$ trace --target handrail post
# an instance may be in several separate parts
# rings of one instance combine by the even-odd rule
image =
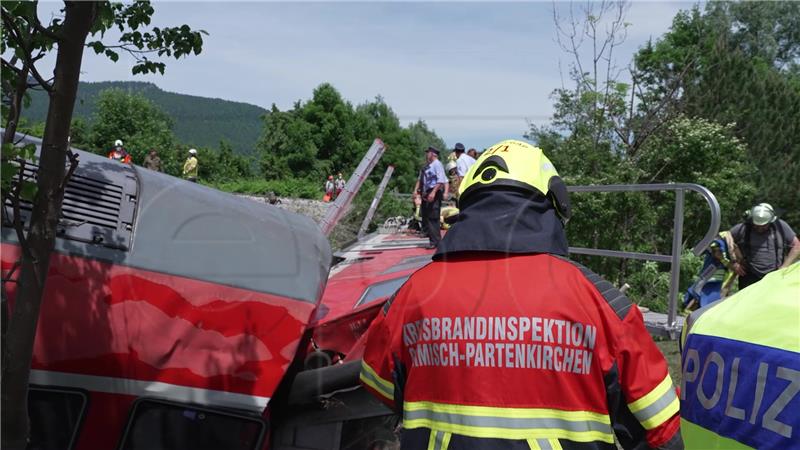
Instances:
[[[676,324],[677,306],[677,300],[680,277],[680,265],[682,253],[682,240],[684,213],[684,201],[685,191],[677,188],[676,193],[674,216],[674,227],[671,258],[671,266],[667,325],[672,330]]]
[[[378,187],[367,213],[364,218],[356,238],[360,239],[364,236],[372,220],[375,213],[394,170],[394,166],[390,164],[387,168],[383,178]]]

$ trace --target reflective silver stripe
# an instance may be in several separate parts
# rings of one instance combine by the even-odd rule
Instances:
[[[421,409],[419,410],[404,411],[404,420],[411,420],[424,419],[456,425],[474,427],[517,429],[553,429],[568,430],[574,432],[585,432],[592,431],[611,434],[612,430],[609,425],[601,422],[585,420],[572,421],[554,418],[525,418],[464,415],[453,413],[437,412]]]
[[[217,406],[249,410],[262,413],[271,398],[267,397],[177,385],[160,382],[77,374],[39,370],[30,370],[29,383],[41,385],[80,388],[92,391],[135,396],[140,397],[146,396],[182,402],[188,402],[210,406]]]
[[[386,381],[378,377],[372,373],[371,368],[364,362],[362,362],[362,368],[360,372],[360,377],[372,382],[373,386],[385,396],[390,399],[392,399],[394,392],[394,385],[390,388],[385,385]]]
[[[645,422],[659,413],[671,404],[677,397],[674,389],[671,385],[664,394],[656,400],[650,405],[638,411],[633,413],[639,422],[643,423]]]
[[[553,450],[553,449],[548,439],[537,439],[536,443],[537,442],[541,450]]]
[[[433,450],[443,450],[443,442],[445,434],[445,433],[440,431],[436,431],[435,433]]]

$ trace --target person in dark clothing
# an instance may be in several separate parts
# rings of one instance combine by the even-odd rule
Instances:
[[[440,213],[444,190],[444,186],[448,182],[445,174],[443,165],[439,160],[439,150],[434,147],[428,147],[426,150],[427,163],[423,169],[418,194],[421,195],[422,201],[421,212],[423,227],[429,239],[429,248],[435,248],[441,239],[440,222]]]
[[[413,219],[417,222],[417,226],[413,227],[412,228],[420,232],[424,236],[428,235],[426,222],[422,220],[421,211],[422,202],[421,187],[423,183],[424,166],[419,171],[413,192],[412,198],[414,209],[414,214]]]
[[[742,223],[736,225],[729,231],[743,255],[745,261],[734,264],[733,270],[739,275],[738,285],[740,290],[759,281],[768,273],[791,265],[800,255],[800,241],[790,226],[784,221],[778,218],[772,206],[766,203],[761,203],[750,210],[749,218]]]

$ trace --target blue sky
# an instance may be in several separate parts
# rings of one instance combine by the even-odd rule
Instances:
[[[303,2],[155,2],[154,26],[185,24],[208,31],[202,54],[168,63],[165,76],[131,76],[132,61],[123,57],[116,65],[88,50],[84,58],[81,81],[131,80],[150,81],[168,91],[251,103],[267,108],[274,102],[281,109],[290,108],[295,101],[308,99],[314,87],[324,82],[331,82],[347,100],[357,104],[381,95],[405,123],[422,118],[451,146],[459,140],[469,147],[484,148],[504,138],[519,138],[527,129],[527,122],[545,123],[552,110],[551,92],[560,86],[571,59],[556,45],[552,13],[554,5],[563,14],[570,4],[543,2],[385,2],[379,3]],[[693,5],[687,2],[634,2],[627,13],[628,36],[617,52],[616,64],[627,67],[634,52],[650,38],[656,38],[668,30],[674,14]],[[60,7],[60,3],[45,3],[40,9],[43,20]]]

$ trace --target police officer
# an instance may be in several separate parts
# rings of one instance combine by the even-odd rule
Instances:
[[[800,328],[800,263],[768,274],[762,280],[726,299],[713,303],[692,313],[685,323],[682,353],[683,378],[681,393],[682,428],[687,448],[708,449],[800,449]]]
[[[678,400],[663,357],[646,331],[641,314],[621,292],[595,274],[568,259],[564,226],[571,213],[565,185],[541,150],[521,141],[507,140],[488,148],[468,171],[460,186],[461,212],[435,252],[433,262],[414,273],[386,304],[370,327],[360,377],[367,389],[403,416],[402,449],[616,449],[615,438],[625,448],[683,449],[679,429]]]

